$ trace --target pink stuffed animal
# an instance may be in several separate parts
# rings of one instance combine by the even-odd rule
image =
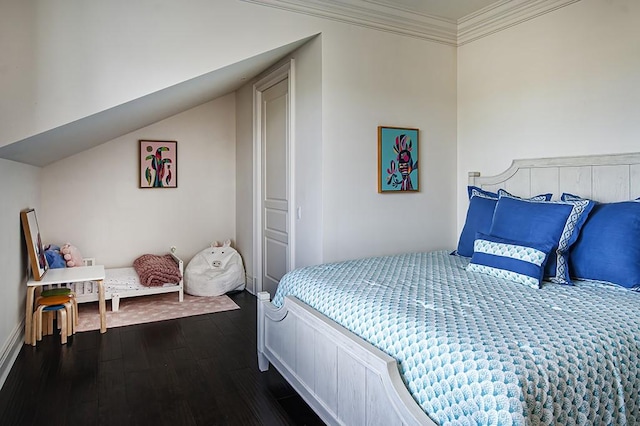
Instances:
[[[61,253],[66,263],[66,267],[75,267],[83,265],[83,259],[77,247],[76,247],[68,243],[63,245],[60,249],[60,253]]]

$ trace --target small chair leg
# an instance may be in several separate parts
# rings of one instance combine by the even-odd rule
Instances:
[[[41,308],[38,313],[38,341],[42,340],[42,336],[46,336],[49,331],[49,312],[45,313]]]
[[[39,308],[37,312],[38,314],[37,321],[37,333],[36,340],[41,342],[43,334],[47,331],[47,324],[42,323],[44,322],[43,315],[44,315],[43,310]]]
[[[79,311],[78,308],[78,303],[76,298],[75,295],[72,298],[73,305],[74,309],[74,331],[75,333],[75,328],[79,325],[78,320]]]
[[[53,322],[55,313],[53,312],[49,312],[46,314],[47,322],[46,333],[43,334],[48,335],[52,335],[54,330],[53,329]]]
[[[38,311],[36,310],[33,314],[32,320],[31,335],[31,342],[32,346],[36,347],[36,340],[38,333]]]
[[[42,340],[43,330],[43,306],[39,306],[33,313],[32,329],[32,345],[36,347],[36,342]]]
[[[62,309],[58,311],[60,315],[61,319],[61,329],[60,333],[61,337],[61,344],[66,344],[68,335],[67,332],[67,314],[65,309]]]
[[[67,318],[67,335],[70,336],[74,334],[75,332],[74,321],[74,317],[75,311],[74,313],[73,303],[69,302],[64,304]]]

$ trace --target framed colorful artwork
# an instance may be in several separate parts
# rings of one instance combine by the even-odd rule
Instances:
[[[35,210],[33,209],[22,210],[20,215],[24,235],[34,280],[39,281],[41,280],[48,268],[38,224]]]
[[[139,184],[140,188],[177,188],[177,141],[139,140]]]
[[[419,129],[379,126],[378,131],[378,193],[419,191],[419,172],[418,168],[419,150]]]

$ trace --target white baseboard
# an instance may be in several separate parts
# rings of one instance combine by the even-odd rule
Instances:
[[[246,274],[246,282],[245,289],[250,293],[255,296],[256,295],[255,286],[255,279],[251,276],[248,274]]]
[[[3,347],[0,358],[0,389],[4,384],[6,379],[24,343],[24,318],[16,327]]]

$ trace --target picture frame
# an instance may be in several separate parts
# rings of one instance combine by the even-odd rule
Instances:
[[[419,128],[378,126],[378,193],[392,193],[419,192]]]
[[[139,140],[139,188],[177,188],[178,179],[177,160],[177,141],[145,140]]]
[[[21,221],[31,267],[34,280],[40,281],[49,268],[47,263],[37,220],[35,209],[28,209],[21,211]]]

